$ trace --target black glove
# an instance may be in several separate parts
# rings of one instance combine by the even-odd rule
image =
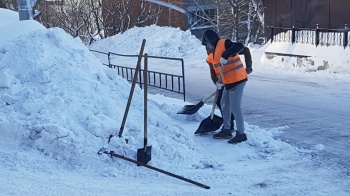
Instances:
[[[253,69],[251,67],[247,67],[246,70],[247,74],[248,74],[252,73]]]

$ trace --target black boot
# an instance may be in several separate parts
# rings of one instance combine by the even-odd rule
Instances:
[[[218,133],[214,134],[213,137],[215,139],[228,139],[232,137],[232,133],[230,129],[226,129],[222,128],[222,130]]]
[[[228,143],[232,143],[234,144],[242,142],[247,140],[246,134],[241,134],[237,132],[236,133],[235,137],[232,138],[228,140]]]

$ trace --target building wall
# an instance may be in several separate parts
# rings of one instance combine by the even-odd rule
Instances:
[[[162,13],[158,23],[156,24],[159,26],[165,26],[178,27],[183,30],[186,30],[187,28],[185,22],[187,19],[186,15],[176,10],[168,8],[164,6],[160,6],[162,10]],[[184,0],[162,0],[165,2],[170,3],[176,5],[181,8],[183,8],[183,6],[182,4]],[[154,5],[152,2],[153,6],[157,6],[158,5]]]
[[[285,27],[289,28],[293,26],[300,28],[316,28],[317,23],[320,28],[339,29],[344,28],[345,24],[350,24],[350,0],[264,0],[265,12],[265,25],[269,26],[272,25],[276,27]]]

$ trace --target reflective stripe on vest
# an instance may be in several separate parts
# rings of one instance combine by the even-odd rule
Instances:
[[[241,68],[244,68],[243,64],[241,64],[239,65],[234,67],[226,71],[225,70],[223,74],[233,71],[237,70]]]

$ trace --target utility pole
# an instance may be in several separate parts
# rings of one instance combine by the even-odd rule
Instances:
[[[31,5],[30,4],[30,0],[17,0],[18,6],[19,19],[20,21],[25,20],[33,20],[33,10]]]
[[[33,9],[37,4],[40,0],[17,0],[18,6],[19,19],[20,21],[25,20],[32,20],[36,17],[40,15],[40,11],[35,10],[35,14],[33,10]]]

